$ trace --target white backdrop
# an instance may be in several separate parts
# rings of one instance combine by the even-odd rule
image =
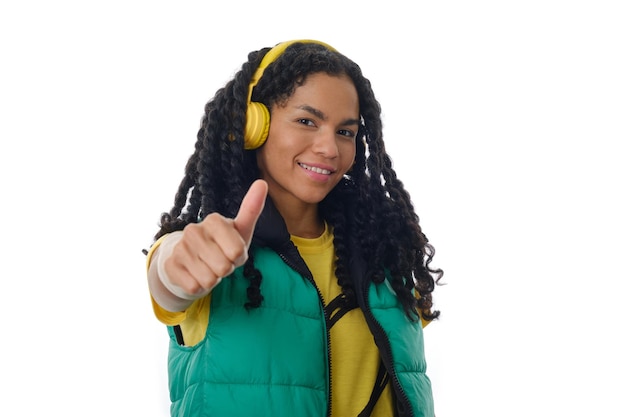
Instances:
[[[168,405],[166,379],[167,334],[151,314],[141,249],[150,245],[160,213],[169,209],[193,145],[205,102],[238,70],[250,51],[296,37],[325,40],[355,60],[372,83],[383,108],[387,145],[397,170],[412,195],[424,229],[437,250],[434,264],[446,270],[445,285],[435,292],[436,307],[442,311],[441,319],[426,328],[426,346],[438,417],[483,416],[626,415],[622,293],[625,270],[624,141],[626,137],[626,14],[620,1],[407,1],[218,2],[158,1],[38,1],[4,2],[0,7],[0,139],[2,300],[1,415],[32,416],[50,412],[74,416],[167,416]]]

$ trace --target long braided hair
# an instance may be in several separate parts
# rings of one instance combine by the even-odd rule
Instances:
[[[349,266],[351,238],[358,243],[366,264],[367,278],[377,283],[384,281],[386,272],[391,276],[390,282],[408,317],[416,320],[419,311],[424,319],[431,320],[439,317],[439,311],[433,311],[432,294],[444,271],[430,267],[435,251],[422,231],[409,195],[393,169],[391,160],[385,149],[382,132],[381,109],[368,80],[363,75],[359,66],[343,55],[316,43],[293,43],[267,68],[254,90],[252,100],[264,104],[270,109],[285,102],[310,74],[323,73],[335,76],[346,75],[354,82],[359,98],[361,123],[356,140],[356,160],[351,170],[320,204],[320,215],[333,228],[334,242],[337,259],[335,272],[346,304],[354,305],[356,297]],[[162,214],[156,239],[168,233],[183,229],[187,224],[198,222],[213,211],[232,218],[236,216],[241,202],[249,187],[259,174],[254,150],[244,150],[244,130],[248,88],[251,77],[270,47],[249,53],[248,60],[228,83],[206,104],[194,151],[188,161],[171,210]],[[246,306],[253,309],[262,303],[261,274],[254,266],[254,258],[251,250],[243,273],[250,281]],[[414,289],[420,295],[415,298]]]

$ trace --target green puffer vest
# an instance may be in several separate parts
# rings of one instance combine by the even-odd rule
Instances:
[[[248,280],[243,277],[243,268],[239,268],[216,287],[212,292],[209,322],[205,338],[192,348],[178,344],[175,329],[170,327],[169,379],[172,417],[209,417],[220,416],[323,417],[328,415],[330,408],[330,387],[327,320],[321,300],[310,272],[283,228],[276,229],[274,221],[264,221],[265,211],[257,225],[253,249],[255,265],[263,274],[262,291],[264,299],[259,308],[246,310]],[[433,404],[430,382],[426,374],[421,323],[409,321],[388,283],[358,285],[364,280],[357,280],[358,303],[362,309],[380,352],[382,361],[389,374],[396,401],[396,416],[434,417]],[[362,274],[361,267],[351,262],[351,271]],[[268,233],[262,240],[256,235],[263,236],[263,229]]]

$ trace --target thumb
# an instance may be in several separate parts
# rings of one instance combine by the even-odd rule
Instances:
[[[243,199],[237,215],[234,221],[235,227],[243,238],[247,245],[250,243],[256,223],[264,207],[266,198],[268,191],[268,186],[266,182],[262,180],[257,180],[252,185]]]

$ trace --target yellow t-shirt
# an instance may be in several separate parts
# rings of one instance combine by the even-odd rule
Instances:
[[[331,416],[340,417],[357,416],[369,401],[377,375],[380,358],[378,349],[370,332],[361,309],[353,309],[347,313],[330,328],[331,388]],[[291,238],[313,275],[324,301],[328,303],[341,293],[341,289],[334,274],[335,258],[332,233],[327,226],[324,232],[319,238],[309,239],[292,236]],[[209,321],[210,295],[194,302],[186,311],[173,313],[162,309],[153,299],[153,305],[156,317],[163,323],[170,326],[180,325],[186,345],[194,345],[203,339]],[[385,417],[393,415],[391,387],[387,384],[372,413],[372,417]],[[151,255],[160,242],[156,242],[148,256],[148,263]]]
[[[330,328],[331,388],[331,416],[343,417],[356,416],[363,410],[370,398],[378,371],[380,356],[372,335],[366,323],[362,310],[358,308],[348,312]],[[335,256],[332,233],[327,228],[319,238],[308,239],[292,236],[291,238],[310,270],[325,302],[328,303],[342,293],[334,273],[335,265]],[[392,406],[391,384],[387,384],[372,413],[372,417],[385,417],[393,415]]]

